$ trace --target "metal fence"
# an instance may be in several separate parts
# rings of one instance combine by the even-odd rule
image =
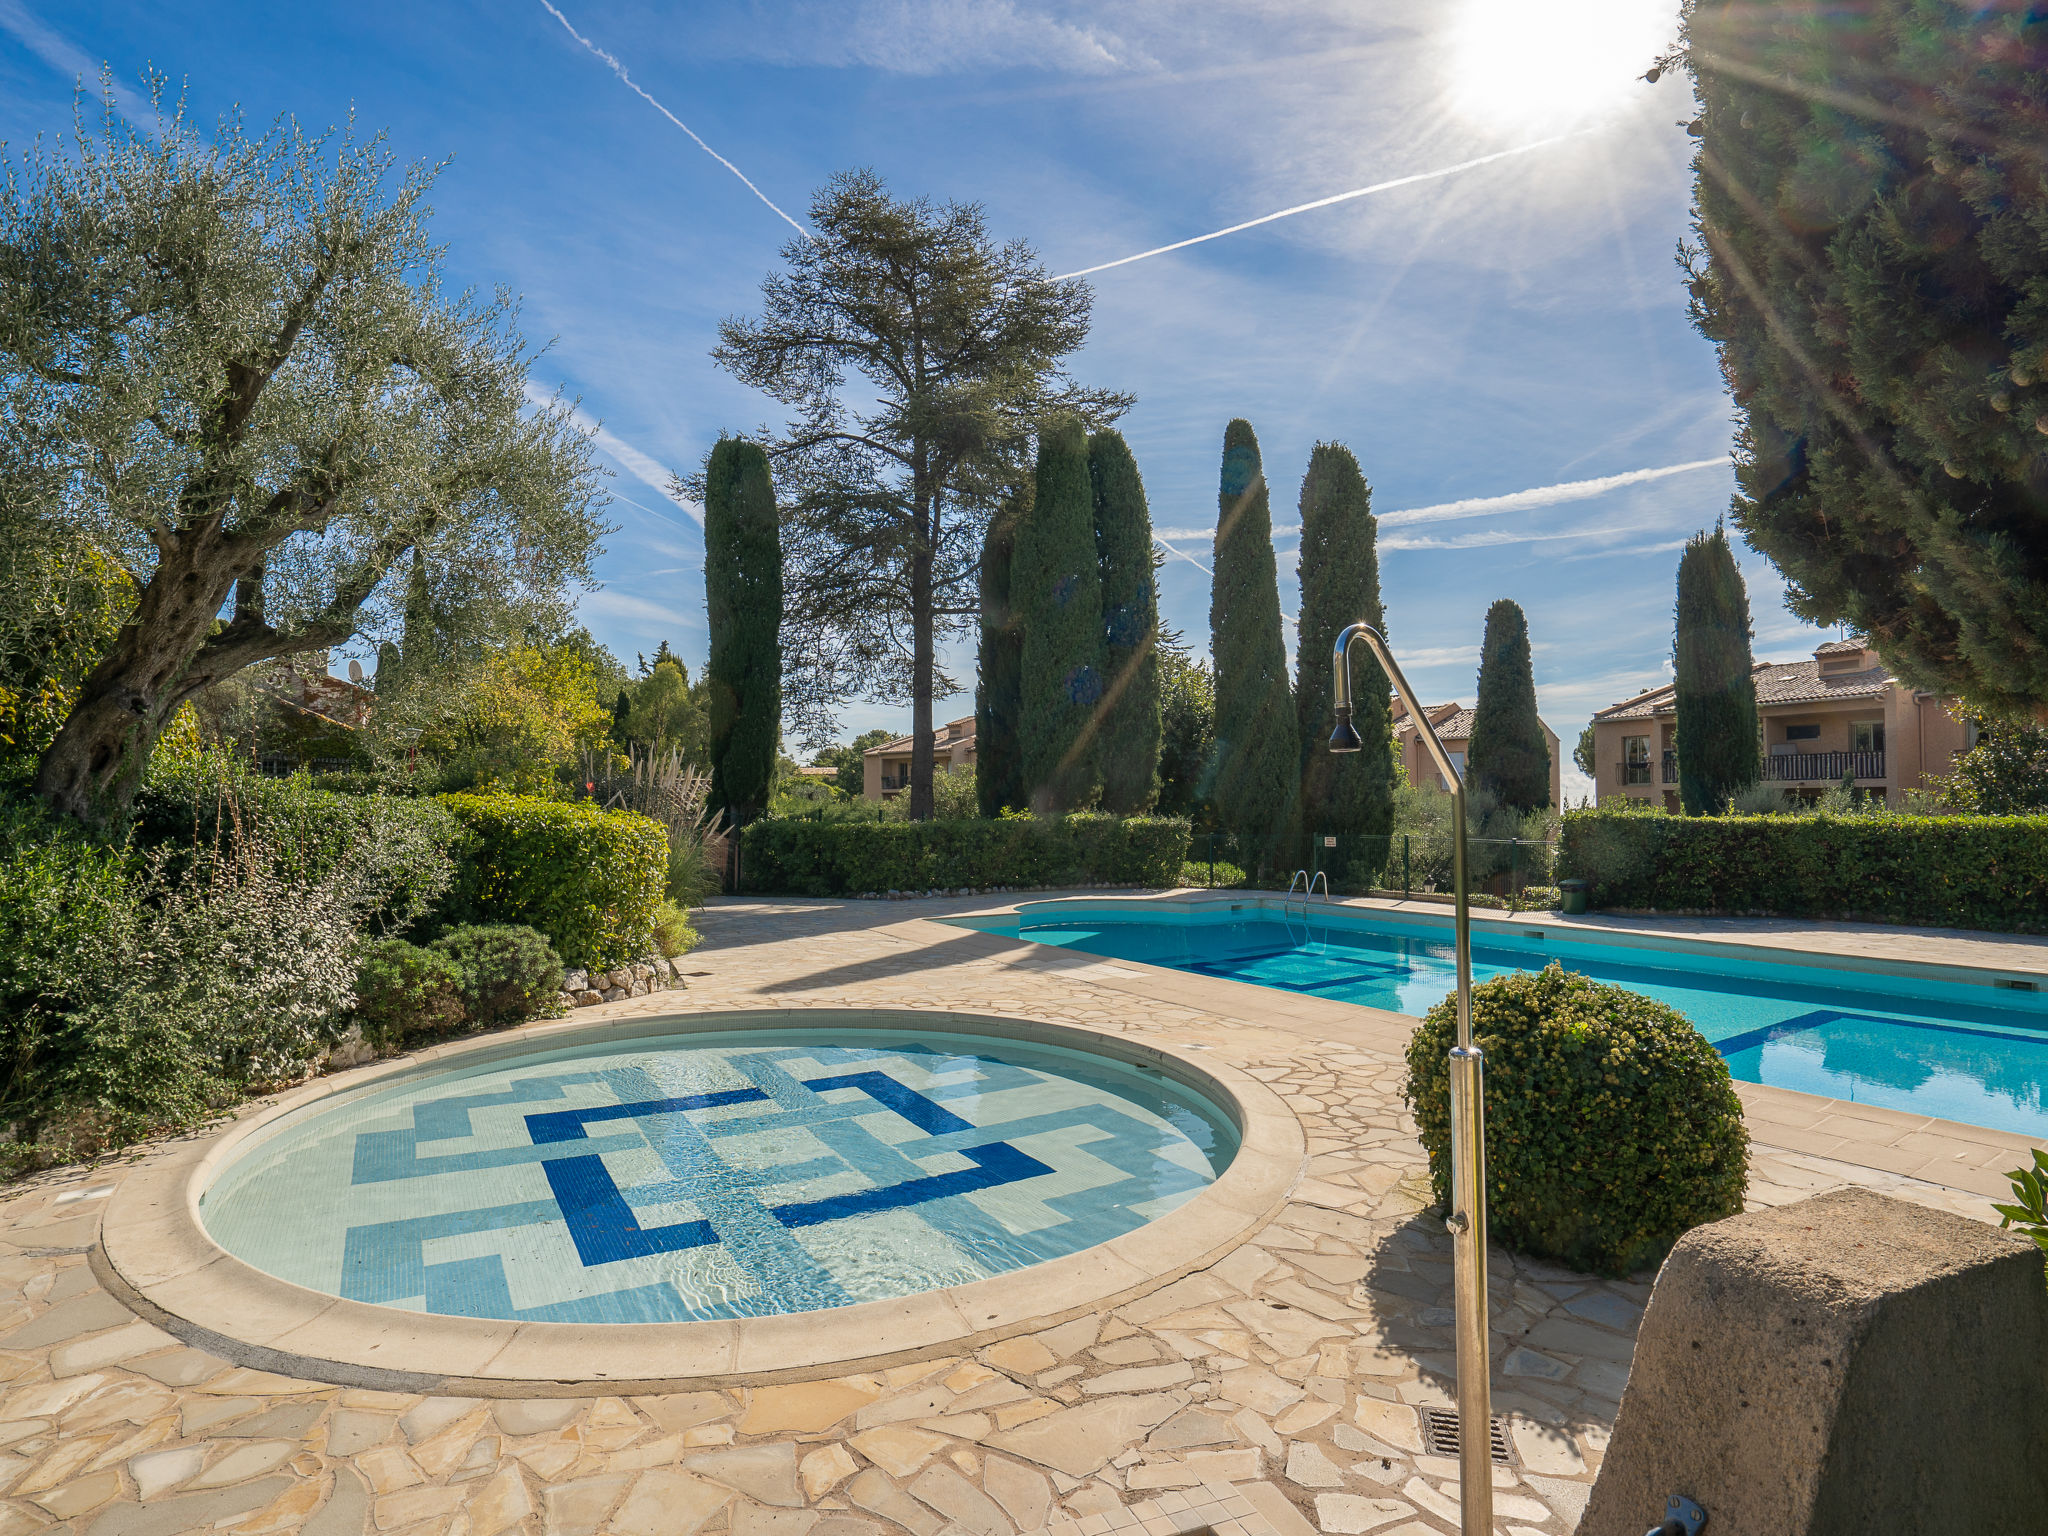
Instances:
[[[1315,832],[1288,840],[1261,859],[1259,846],[1225,831],[1195,832],[1190,847],[1187,883],[1214,888],[1286,890],[1298,871],[1315,884],[1318,875],[1336,895],[1449,896],[1451,885],[1451,828],[1447,825],[1377,836]],[[1550,902],[1556,876],[1556,843],[1540,839],[1467,837],[1468,876],[1476,904],[1520,908]]]

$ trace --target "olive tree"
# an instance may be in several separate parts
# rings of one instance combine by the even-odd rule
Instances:
[[[206,136],[158,97],[158,119],[142,132],[107,108],[95,133],[84,113],[64,153],[33,145],[0,180],[0,436],[30,462],[10,467],[14,521],[88,542],[122,567],[135,599],[127,621],[87,676],[37,767],[36,792],[51,805],[95,825],[120,819],[159,733],[184,701],[254,663],[390,633],[405,602],[406,576],[385,579],[417,549],[445,612],[460,610],[478,634],[507,634],[562,615],[569,588],[584,584],[601,529],[588,443],[564,401],[527,404],[528,349],[513,327],[512,301],[446,293],[423,220],[432,167],[397,168],[380,135],[363,141],[350,130],[310,136],[289,119],[256,136],[231,116]]]

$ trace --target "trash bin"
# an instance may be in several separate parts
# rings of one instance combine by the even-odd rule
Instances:
[[[1570,915],[1584,915],[1587,910],[1588,881],[1580,879],[1566,879],[1559,882],[1562,913]]]

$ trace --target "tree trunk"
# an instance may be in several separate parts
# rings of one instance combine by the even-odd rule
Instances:
[[[930,820],[934,812],[933,774],[934,770],[933,707],[935,655],[932,574],[930,543],[911,556],[911,618],[913,630],[913,665],[912,688],[913,718],[909,817],[914,821]]]
[[[221,568],[223,552],[202,534],[168,540],[151,581],[142,589],[135,613],[82,686],[79,699],[38,765],[34,792],[51,807],[96,828],[106,829],[123,818],[139,784],[155,739],[178,706],[212,679],[194,676],[192,664],[239,573]]]

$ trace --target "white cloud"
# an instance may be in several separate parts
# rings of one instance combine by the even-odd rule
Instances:
[[[606,587],[585,595],[577,605],[579,614],[598,614],[618,621],[637,633],[652,635],[668,629],[698,630],[704,628],[704,620],[652,601],[632,596],[612,587]]]
[[[1617,489],[1727,465],[1725,457],[1629,471],[1606,476],[1539,487],[1489,497],[1473,498],[1380,514],[1379,521],[1384,528],[1420,523],[1483,517],[1589,499]]]
[[[37,20],[18,0],[0,0],[0,30],[10,35],[53,70],[96,94],[103,65]],[[155,119],[151,104],[117,82],[111,86],[119,110],[132,121],[141,122]]]
[[[755,26],[731,40],[736,51],[780,63],[872,68],[898,74],[928,76],[988,68],[1017,68],[1095,75],[1158,67],[1147,52],[1090,20],[1067,20],[1005,0],[839,0],[807,7],[772,30]]]
[[[660,493],[665,500],[681,510],[700,528],[704,522],[701,507],[673,493],[671,471],[647,454],[621,439],[571,404],[570,415],[577,426],[591,435],[599,448],[620,468],[632,477]],[[525,385],[526,400],[537,407],[551,406],[556,399],[530,380]],[[636,502],[628,502],[644,511],[651,511]]]
[[[1568,540],[1641,532],[1640,524],[1620,524],[1547,533],[1536,533],[1512,530],[1496,530],[1439,538],[1415,535],[1397,535],[1379,541],[1381,550],[1455,550]]]

